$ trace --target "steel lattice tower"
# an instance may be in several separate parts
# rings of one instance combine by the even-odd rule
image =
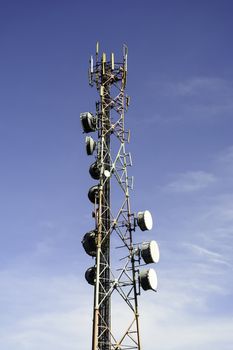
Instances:
[[[128,51],[127,47],[123,45],[123,62],[115,62],[113,53],[108,61],[104,52],[99,60],[99,46],[97,42],[95,63],[91,56],[89,70],[89,84],[97,88],[99,99],[96,103],[96,113],[92,114],[88,112],[82,113],[80,117],[84,133],[97,132],[98,136],[97,142],[87,135],[86,140],[86,154],[95,156],[95,161],[90,167],[89,171],[92,178],[99,182],[90,188],[88,195],[89,199],[94,205],[93,216],[95,223],[95,228],[84,235],[82,242],[85,251],[94,258],[94,265],[87,270],[85,276],[89,284],[94,286],[93,328],[92,337],[92,350],[106,350],[141,349],[139,330],[138,296],[141,290],[157,289],[157,279],[155,271],[151,269],[139,271],[140,265],[158,262],[159,258],[159,251],[156,241],[133,244],[133,235],[137,225],[143,231],[152,229],[152,218],[149,211],[140,212],[136,215],[131,212],[130,199],[130,192],[133,188],[133,177],[128,176],[128,169],[132,164],[131,155],[125,148],[130,139],[130,133],[125,128],[125,113],[128,109],[129,99],[125,94],[127,74],[127,61]],[[120,300],[124,303],[119,307]],[[114,301],[117,305],[114,310]],[[119,297],[114,299],[115,294]]]

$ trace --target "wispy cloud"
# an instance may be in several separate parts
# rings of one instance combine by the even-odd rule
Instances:
[[[232,196],[203,196],[201,192],[199,205],[182,200],[182,205],[174,209],[173,221],[166,209],[166,219],[169,224],[168,240],[164,242],[161,251],[161,261],[157,269],[159,280],[159,293],[142,292],[139,302],[140,320],[143,347],[153,350],[158,346],[164,350],[184,350],[188,347],[192,350],[209,350],[216,346],[224,350],[230,350],[233,340],[232,327],[233,321],[230,308],[222,314],[217,307],[226,303],[227,298],[232,298],[232,252]],[[49,277],[45,272],[35,275],[32,270],[28,271],[22,263],[0,273],[1,284],[0,299],[1,309],[0,322],[3,326],[0,331],[0,347],[6,350],[48,350],[55,349],[59,350],[90,349],[91,343],[91,329],[93,288],[85,283],[83,275],[85,267],[78,268],[82,271],[81,278],[78,269],[74,272],[57,275],[50,268]],[[219,184],[214,174],[202,171],[188,171],[176,176],[169,188],[170,192],[192,193],[206,188],[212,184]],[[27,264],[35,264],[35,258],[44,259],[47,255],[54,254],[54,242],[46,239],[39,242],[33,255],[25,257]],[[113,314],[114,327],[122,328],[122,314],[124,317],[124,309],[113,303],[117,314]],[[166,230],[161,223],[159,231]],[[166,207],[173,206],[172,200]],[[186,219],[187,225],[181,226]],[[176,197],[172,195],[168,199]]]
[[[0,321],[1,325],[0,336],[0,347],[6,350],[18,349],[21,350],[40,350],[42,347],[44,350],[55,349],[63,350],[65,348],[71,350],[77,349],[77,346],[83,349],[90,347],[90,340],[91,326],[91,309],[90,305],[91,295],[87,295],[89,290],[92,294],[92,290],[86,286],[84,281],[73,275],[51,276],[26,276],[23,271],[17,268],[16,270],[0,271],[1,281],[1,290],[0,294],[1,312]]]
[[[176,175],[176,179],[167,185],[166,184],[165,190],[169,192],[182,193],[188,193],[198,191],[203,189],[214,183],[217,179],[216,178],[213,174],[202,171],[187,171],[187,172]]]
[[[14,296],[16,303],[10,312],[16,310],[10,322],[4,322],[0,332],[0,346],[6,350],[16,349],[21,350],[49,350],[53,349],[64,350],[72,350],[77,349],[88,350],[91,345],[91,318],[92,306],[90,302],[93,296],[93,289],[89,286],[85,286],[85,282],[74,276],[62,276],[54,278],[51,281],[43,276],[32,279],[21,276],[12,276],[8,280],[9,272],[3,276],[9,288],[14,286],[17,291],[7,297],[7,289],[4,293],[9,303]],[[209,313],[207,299],[208,293],[216,294],[216,289],[210,288],[203,294],[201,288],[195,288],[195,275],[188,279],[189,270],[182,276],[171,271],[168,275],[163,277],[159,293],[144,292],[140,300],[140,321],[143,346],[149,350],[154,350],[156,344],[166,350],[174,349],[185,350],[189,344],[192,350],[199,349],[211,349],[211,345],[221,343],[221,349],[228,350],[227,343],[231,344],[233,340],[232,327],[232,318],[227,316],[215,318]],[[122,318],[113,316],[115,327],[122,327]],[[118,315],[124,316],[124,308],[115,306]],[[199,283],[201,287],[205,288],[205,283]],[[21,303],[21,310],[15,307]],[[217,328],[221,332],[216,332]]]
[[[162,309],[154,307],[154,313],[149,306],[146,315],[146,319],[143,320],[143,327],[142,331],[144,344],[148,350],[153,350],[157,347],[161,347],[162,343],[162,349],[167,350],[175,350],[186,349],[188,348],[192,350],[201,349],[210,350],[217,346],[224,350],[230,350],[232,345],[233,337],[232,330],[233,318],[224,318],[220,317],[215,319],[209,319],[204,315],[201,317],[197,317],[194,319],[187,314],[180,312],[175,312],[171,314],[164,304]],[[165,314],[165,322],[160,319],[160,314]],[[147,325],[153,324],[153,329]]]
[[[184,245],[191,249],[194,253],[196,253],[201,256],[205,256],[211,259],[211,260],[214,259],[218,258],[218,259],[222,257],[221,254],[214,252],[200,246],[194,244],[190,244],[184,243]]]
[[[231,145],[220,152],[216,158],[216,161],[220,167],[221,171],[226,171],[230,173],[230,175],[232,175],[233,165],[233,145]]]
[[[233,87],[230,82],[223,79],[216,78],[200,77],[194,77],[184,81],[172,82],[168,82],[164,84],[164,89],[161,91],[165,94],[175,96],[186,96],[184,97],[193,96],[200,96],[204,93],[206,97],[212,98],[214,95],[218,95],[218,98],[231,98],[233,95]]]
[[[157,105],[161,105],[161,109],[160,113],[161,117],[159,121],[164,122],[196,120],[208,121],[209,118],[218,117],[231,117],[233,112],[233,83],[232,81],[214,77],[209,77],[202,76],[198,77],[194,77],[181,81],[163,81],[152,83],[154,87],[153,91],[155,92],[156,96]]]
[[[206,248],[200,246],[196,244],[186,243],[184,243],[184,246],[188,248],[189,248],[190,251],[199,257],[203,257],[204,259],[209,261],[212,263],[222,264],[232,268],[232,265],[225,259],[223,255],[217,252],[212,251]]]

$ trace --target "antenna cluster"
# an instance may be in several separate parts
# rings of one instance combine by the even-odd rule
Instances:
[[[97,43],[95,59],[90,57],[88,74],[90,86],[96,85],[99,98],[96,104],[96,113],[85,112],[80,115],[83,133],[95,133],[96,137],[86,136],[86,155],[94,157],[94,161],[90,164],[89,171],[90,176],[95,182],[88,192],[88,197],[93,206],[92,216],[94,220],[90,231],[85,234],[82,240],[82,244],[85,251],[94,261],[93,265],[86,270],[85,277],[88,283],[94,287],[92,350],[100,350],[141,349],[139,329],[138,297],[143,289],[157,291],[157,276],[154,269],[142,267],[159,261],[159,250],[157,242],[153,240],[135,244],[133,240],[137,227],[144,231],[151,230],[153,226],[152,214],[147,210],[136,213],[131,212],[130,193],[133,188],[133,177],[128,175],[128,168],[132,166],[132,158],[130,153],[126,151],[126,145],[130,140],[130,131],[125,129],[125,113],[128,109],[130,98],[125,93],[128,65],[128,49],[126,45],[123,46],[123,58],[121,62],[116,61],[113,53],[107,58],[106,53],[99,54],[99,43]],[[119,319],[118,313],[114,314],[114,295],[120,296],[122,315]],[[119,329],[125,318],[129,322],[122,330],[120,335]]]

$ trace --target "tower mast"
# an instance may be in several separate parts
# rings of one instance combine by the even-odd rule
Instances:
[[[84,235],[82,243],[86,253],[94,258],[95,264],[87,270],[85,276],[88,283],[94,286],[93,326],[92,339],[92,350],[106,350],[141,349],[139,328],[138,297],[142,289],[157,291],[157,276],[153,269],[138,271],[141,263],[148,264],[158,262],[159,258],[159,251],[156,241],[144,242],[140,244],[133,244],[133,236],[137,226],[143,231],[152,229],[153,222],[151,215],[148,210],[136,214],[131,212],[130,199],[130,192],[133,188],[133,177],[128,175],[128,169],[132,164],[131,154],[126,151],[126,145],[130,139],[130,133],[125,128],[125,116],[129,103],[129,97],[125,95],[128,49],[124,44],[123,49],[123,62],[115,62],[113,52],[108,60],[104,52],[99,60],[99,45],[97,42],[95,62],[91,55],[89,70],[89,85],[96,86],[99,98],[96,104],[96,113],[92,114],[88,112],[82,113],[80,117],[84,133],[97,132],[98,136],[97,142],[87,135],[86,140],[86,154],[95,156],[95,161],[90,167],[89,171],[92,178],[99,182],[91,187],[88,193],[89,200],[94,204],[93,216],[95,220],[95,228]],[[111,305],[116,302],[115,295],[119,296],[122,303],[120,310],[112,314]],[[119,317],[119,311],[123,313]]]

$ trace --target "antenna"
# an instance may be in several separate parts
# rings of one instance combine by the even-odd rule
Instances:
[[[127,66],[128,52],[128,48],[124,43],[123,47],[123,51],[124,63],[124,68],[127,73]]]
[[[94,70],[93,65],[93,56],[91,56],[90,61],[90,71],[92,75]]]
[[[111,53],[111,69],[114,70],[114,53]]]
[[[99,42],[97,40],[96,45],[96,62],[98,62],[99,46]]]
[[[139,330],[139,314],[138,299],[142,291],[157,291],[157,276],[154,268],[144,269],[140,267],[150,264],[159,263],[159,249],[156,240],[134,243],[137,227],[143,232],[153,230],[153,220],[150,211],[146,210],[135,213],[131,211],[130,193],[133,188],[133,176],[129,175],[132,164],[132,158],[125,145],[130,142],[130,131],[125,129],[125,113],[129,106],[130,99],[125,93],[127,71],[128,47],[123,44],[123,57],[121,61],[116,60],[112,52],[108,62],[105,51],[99,61],[99,42],[96,46],[96,63],[91,55],[89,73],[91,77],[92,87],[95,83],[100,98],[96,103],[96,113],[85,112],[80,115],[83,133],[96,133],[96,142],[91,136],[86,136],[85,142],[87,155],[95,157],[89,166],[89,173],[94,183],[88,192],[88,197],[93,208],[89,231],[83,235],[82,244],[84,249],[88,256],[94,260],[93,266],[87,268],[85,275],[86,280],[94,290],[92,341],[92,350],[141,350],[141,342]]]

